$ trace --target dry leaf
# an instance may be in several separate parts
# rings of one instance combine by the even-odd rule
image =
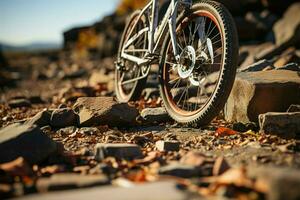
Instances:
[[[238,134],[236,133],[238,132],[231,129],[224,127],[220,127],[216,130],[215,135],[218,136],[225,136]]]

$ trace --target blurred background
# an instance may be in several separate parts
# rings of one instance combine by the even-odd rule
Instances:
[[[145,5],[149,1],[143,0],[84,0],[79,1],[63,0],[0,0],[0,79],[1,101],[5,102],[16,96],[39,96],[51,103],[73,101],[82,96],[93,96],[97,95],[108,96],[113,95],[114,91],[113,73],[114,69],[114,62],[120,38],[125,25],[126,19],[131,12]],[[238,30],[240,42],[240,51],[239,70],[241,71],[256,62],[262,62],[259,68],[266,70],[285,67],[293,69],[298,67],[300,56],[299,46],[300,42],[300,6],[298,1],[294,0],[218,0],[228,8],[234,17]],[[155,74],[148,83],[151,87],[155,87]]]

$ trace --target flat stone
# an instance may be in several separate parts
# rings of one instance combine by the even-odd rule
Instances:
[[[49,155],[53,153],[57,150],[57,146],[55,142],[46,135],[36,126],[16,124],[12,124],[0,130],[0,163],[8,162],[17,159],[18,157],[22,157],[31,164],[39,163],[46,159]]]
[[[65,200],[96,199],[103,197],[107,200],[140,200],[149,197],[148,199],[155,200],[176,200],[197,199],[202,200],[198,195],[194,195],[183,191],[178,189],[176,182],[172,181],[163,181],[159,182],[150,183],[135,185],[132,187],[127,188],[123,187],[107,186],[90,188],[68,191],[54,192],[42,194],[37,194],[20,197],[20,199],[41,200],[39,199],[48,200],[57,200],[58,197]]]
[[[49,111],[42,111],[38,113],[37,114],[27,121],[25,123],[29,125],[36,125],[40,127],[46,126],[50,124],[50,120],[51,116],[52,113]]]
[[[240,69],[240,72],[254,72],[261,71],[270,66],[272,66],[273,63],[271,61],[264,59],[259,61],[258,61],[255,63],[250,65],[243,69]]]
[[[109,179],[104,175],[82,175],[74,173],[61,173],[59,174],[55,174],[53,175],[49,178],[39,178],[37,181],[36,186],[38,191],[41,192],[53,191],[58,190],[62,190],[80,188],[96,186],[101,185],[105,185],[110,183]]]
[[[178,163],[173,163],[166,166],[161,167],[159,170],[159,174],[164,175],[169,175],[184,178],[188,178],[197,177],[201,176],[201,171],[198,167],[190,165],[186,165]]]
[[[293,71],[300,72],[300,66],[296,63],[289,63],[283,66],[277,67],[276,70],[288,70]]]
[[[259,115],[259,118],[260,130],[265,133],[270,134],[275,134],[283,136],[291,137],[295,137],[296,135],[300,135],[300,112],[282,113],[269,112],[264,114]]]
[[[31,104],[29,100],[25,99],[13,99],[8,102],[8,103],[11,108],[27,107],[31,107]]]
[[[300,78],[297,72],[285,70],[269,70],[271,71],[249,72],[243,72],[238,74],[224,110],[225,119],[234,122],[241,122],[245,123],[258,121],[258,115],[268,112],[285,112],[291,104],[300,104]]]
[[[161,151],[179,151],[180,146],[180,142],[176,141],[167,141],[159,140],[161,141],[157,141],[155,145],[158,150]]]
[[[108,157],[113,157],[120,160],[122,159],[129,160],[138,159],[143,157],[143,155],[141,149],[138,145],[132,144],[108,144],[100,143],[95,146],[95,159],[98,161],[100,161]]]
[[[157,107],[159,108],[146,108],[142,110],[141,115],[143,122],[150,123],[160,123],[172,121],[171,117],[170,117],[165,109],[166,108],[161,107]]]
[[[135,124],[138,113],[137,109],[128,105],[127,103],[119,103],[112,97],[82,97],[84,98],[79,98],[74,106],[74,110],[78,113],[79,117],[79,122],[80,126],[95,126],[99,125],[120,126],[127,126]]]
[[[73,110],[68,108],[63,108],[65,109],[58,109],[54,110],[51,116],[50,123],[51,126],[54,127],[61,128],[71,126],[77,126],[78,124],[78,116]]]

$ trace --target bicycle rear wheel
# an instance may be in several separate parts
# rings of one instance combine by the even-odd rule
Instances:
[[[238,38],[236,28],[232,17],[226,8],[219,3],[211,1],[202,1],[193,5],[188,16],[180,15],[177,21],[176,35],[178,50],[180,54],[179,64],[175,59],[169,34],[165,39],[162,50],[162,56],[160,60],[160,91],[166,110],[173,119],[181,123],[197,123],[200,125],[206,125],[216,116],[224,106],[232,88],[235,77],[238,58]]]

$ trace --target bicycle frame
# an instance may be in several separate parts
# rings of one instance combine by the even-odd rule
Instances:
[[[124,45],[122,50],[121,57],[128,60],[133,62],[140,66],[147,65],[151,62],[151,58],[141,58],[128,54],[128,52],[146,52],[146,55],[154,55],[157,51],[162,38],[165,32],[167,27],[169,28],[174,55],[178,62],[180,57],[178,53],[176,37],[176,21],[178,10],[179,4],[190,7],[192,4],[192,0],[171,0],[170,4],[164,17],[159,26],[158,21],[158,12],[159,14],[158,5],[158,0],[151,0],[145,7],[141,12],[132,29],[130,30],[129,35],[131,35],[134,28],[140,19],[147,11],[151,10],[151,19],[149,23],[151,27],[146,27],[141,30],[130,38]],[[127,46],[128,47],[142,35],[146,32],[148,32],[148,49],[142,49],[126,50]]]

